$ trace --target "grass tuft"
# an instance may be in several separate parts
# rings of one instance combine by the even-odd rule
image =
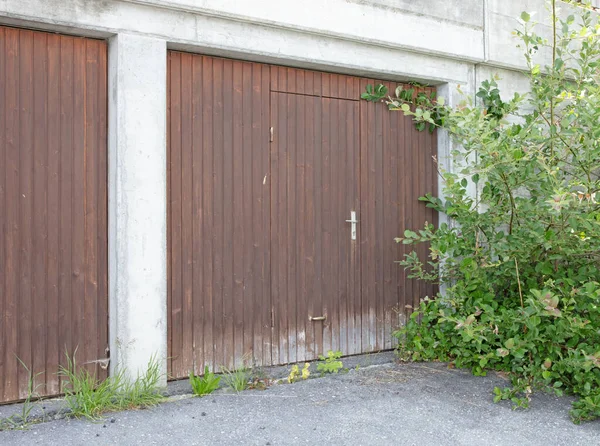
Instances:
[[[235,391],[238,392],[248,389],[251,376],[250,368],[244,367],[232,371],[223,367],[223,377],[226,385]]]
[[[63,387],[66,401],[74,417],[84,417],[90,419],[97,419],[105,412],[154,406],[164,399],[158,386],[161,377],[159,364],[155,357],[151,358],[144,374],[132,381],[128,379],[125,369],[121,369],[115,374],[102,381],[98,379],[86,369],[77,367],[75,358],[70,358],[67,354],[67,367],[61,367],[60,375],[65,379]]]
[[[204,375],[203,377],[195,376],[191,370],[189,377],[191,386],[194,394],[198,396],[201,396],[209,394],[218,389],[221,378],[220,376],[216,376],[214,373],[210,372],[208,366],[205,366]]]

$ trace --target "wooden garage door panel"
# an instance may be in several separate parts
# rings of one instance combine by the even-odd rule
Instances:
[[[0,373],[0,401],[9,401],[27,396],[28,373],[19,360],[29,367],[36,378],[34,385],[39,395],[52,395],[60,392],[58,365],[65,365],[65,353],[76,353],[79,364],[105,357],[107,344],[107,219],[106,174],[106,44],[102,41],[0,27],[0,210]],[[101,378],[107,375],[92,362],[87,367]]]
[[[350,354],[393,348],[392,332],[425,294],[432,295],[436,289],[409,279],[396,263],[409,249],[392,241],[407,229],[438,222],[435,213],[417,200],[420,195],[436,192],[436,175],[432,157],[436,152],[436,136],[416,130],[411,120],[400,113],[390,113],[384,103],[369,103],[358,100],[367,83],[378,84],[376,80],[181,53],[169,52],[169,220],[169,371],[173,378],[186,377],[193,368],[198,374],[206,364],[215,370],[240,366],[244,361],[258,365],[281,364],[312,359],[332,348]],[[353,209],[359,219],[357,240],[350,243],[350,224],[345,222]],[[327,315],[326,322],[311,322],[307,317]],[[421,246],[418,253],[425,259],[427,246]]]
[[[175,52],[169,52],[169,158],[168,162],[169,212],[168,248],[169,264],[169,374],[174,377],[186,377],[193,368],[199,374],[207,364],[213,370],[237,367],[245,360],[261,365],[271,363],[270,337],[269,250],[268,230],[269,200],[268,172],[269,116],[269,71],[267,66]]]

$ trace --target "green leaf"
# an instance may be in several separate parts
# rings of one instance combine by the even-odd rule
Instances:
[[[524,11],[521,14],[521,18],[525,23],[529,22],[531,17],[530,14]]]

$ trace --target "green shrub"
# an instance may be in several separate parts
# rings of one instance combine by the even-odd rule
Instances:
[[[332,350],[329,350],[326,357],[322,355],[318,355],[320,360],[317,365],[317,369],[321,374],[330,373],[337,373],[343,368],[343,364],[341,360],[342,352],[340,351],[333,352]]]
[[[477,375],[485,375],[488,369],[510,372],[512,388],[494,390],[494,401],[510,400],[519,407],[528,406],[532,392],[542,389],[579,396],[570,414],[575,422],[600,416],[600,197],[600,117],[600,29],[596,16],[583,9],[563,20],[553,15],[555,37],[549,42],[535,33],[528,14],[522,13],[523,30],[515,32],[522,40],[532,92],[525,95],[516,94],[504,102],[495,79],[483,82],[474,100],[467,100],[455,107],[447,106],[443,100],[399,88],[387,101],[390,108],[414,117],[419,129],[442,127],[461,148],[455,151],[455,169],[451,172],[443,171],[443,197],[421,196],[422,202],[448,216],[451,223],[442,223],[438,229],[429,224],[420,230],[407,230],[397,241],[404,244],[429,243],[430,255],[426,261],[413,252],[400,262],[413,277],[441,284],[446,292],[435,299],[423,299],[420,308],[412,314],[406,326],[396,333],[401,343],[399,353],[407,359],[452,361],[457,367],[468,367]],[[536,53],[544,48],[553,56],[551,66],[538,66]],[[378,101],[387,93],[379,87],[370,87],[362,98]]]
[[[214,373],[210,372],[208,366],[205,366],[204,375],[203,377],[195,376],[191,370],[189,377],[193,392],[196,396],[201,396],[209,394],[218,389],[221,378],[220,376],[216,376]]]

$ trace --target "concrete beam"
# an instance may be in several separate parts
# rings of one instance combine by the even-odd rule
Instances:
[[[166,193],[166,42],[158,39],[120,33],[109,40],[109,292],[111,374],[123,366],[132,379],[145,371],[149,361],[153,357],[160,362],[164,385],[166,383],[167,331]]]
[[[321,16],[301,2],[270,0],[264,4],[275,6],[262,8],[249,7],[245,2],[199,2],[184,0],[105,0],[94,2],[83,0],[60,1],[56,0],[0,0],[0,23],[106,38],[121,33],[142,35],[166,40],[171,48],[249,60],[401,80],[411,79],[436,83],[465,81],[472,62],[483,60],[483,28],[471,25],[479,11],[476,7],[469,14],[469,23],[462,23],[408,10],[408,5],[392,10],[388,7],[349,3],[345,0],[334,0],[339,9],[332,8],[330,2],[320,2]],[[477,0],[468,0],[471,7]],[[321,11],[325,3],[329,9]],[[297,14],[288,9],[294,7]]]

